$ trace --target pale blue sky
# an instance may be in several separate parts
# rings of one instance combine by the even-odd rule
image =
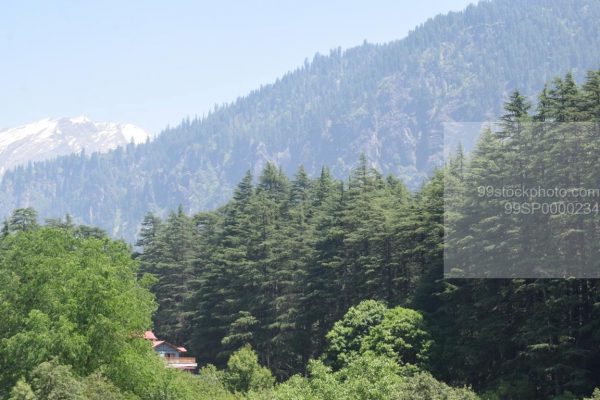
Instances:
[[[297,67],[317,52],[326,54],[334,47],[349,48],[364,42],[380,43],[402,38],[415,26],[440,13],[461,10],[475,0],[374,0],[230,1],[155,1],[107,0],[87,1],[65,0],[47,1],[3,0],[0,19],[0,130],[46,117],[86,115],[94,120],[134,123],[156,134],[168,124],[175,125],[186,116],[202,115],[215,104],[231,101]]]

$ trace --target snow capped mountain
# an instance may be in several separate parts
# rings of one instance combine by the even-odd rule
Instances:
[[[86,153],[101,152],[106,152],[119,146],[125,145],[131,142],[142,143],[146,141],[150,135],[140,128],[131,124],[121,124],[105,122],[94,122],[83,116],[72,118],[46,119],[0,132],[0,175],[10,168],[33,161],[40,161],[54,158],[58,156],[79,152],[84,149]]]

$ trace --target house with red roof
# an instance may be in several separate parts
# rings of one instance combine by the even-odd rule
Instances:
[[[159,340],[152,331],[146,331],[144,334],[144,339],[151,341],[153,349],[164,359],[168,367],[189,371],[191,372],[196,370],[197,364],[194,357],[186,357],[182,355],[187,352],[186,348],[181,346],[177,346],[163,340]]]

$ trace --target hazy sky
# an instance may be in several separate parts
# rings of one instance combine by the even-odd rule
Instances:
[[[47,1],[3,0],[0,20],[0,130],[47,117],[74,116],[84,114],[94,120],[134,123],[156,134],[168,124],[175,125],[186,116],[202,115],[215,104],[231,101],[297,67],[317,52],[326,54],[335,47],[349,48],[366,41],[379,43],[402,38],[415,26],[440,13],[460,10],[475,0],[381,0],[223,1],[188,1],[172,0],[154,1],[108,0],[86,1],[64,0]]]

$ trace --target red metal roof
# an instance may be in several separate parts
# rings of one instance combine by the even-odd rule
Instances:
[[[152,331],[146,331],[144,334],[144,339],[151,340],[158,340]]]
[[[182,346],[176,346],[163,340],[158,340],[152,331],[146,331],[144,334],[144,339],[152,341],[152,347],[155,348],[161,345],[161,344],[165,344],[174,349],[175,349],[180,352],[187,352],[186,348]]]

